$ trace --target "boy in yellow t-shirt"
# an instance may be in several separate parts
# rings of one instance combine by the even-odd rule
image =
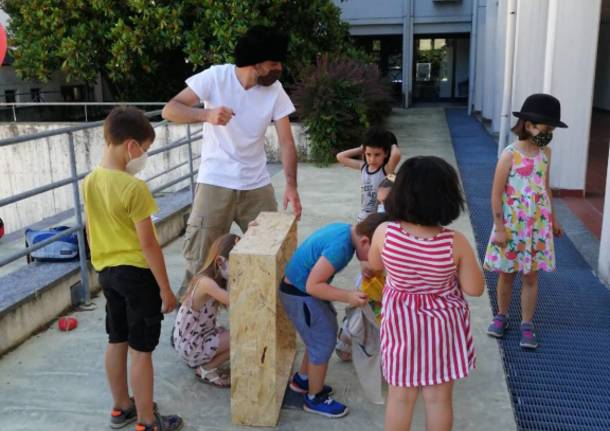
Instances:
[[[106,143],[101,163],[84,180],[84,199],[93,268],[99,273],[99,279],[106,301],[106,329],[109,339],[105,356],[106,372],[114,402],[110,426],[117,429],[137,420],[136,431],[161,430],[177,431],[184,426],[180,416],[160,416],[153,405],[153,373],[152,353],[158,343],[164,313],[170,312],[176,307],[176,299],[170,287],[162,252],[150,216],[159,210],[145,182],[133,176],[144,167],[148,150],[155,138],[154,130],[142,111],[131,107],[117,107],[111,111],[104,123],[104,136]],[[130,398],[127,377],[127,353],[131,358],[130,378],[135,401]]]

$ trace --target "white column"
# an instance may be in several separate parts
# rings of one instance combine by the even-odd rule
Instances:
[[[512,111],[519,111],[523,102],[528,95],[543,92],[544,63],[546,40],[546,29],[548,5],[548,0],[533,1],[529,0],[518,0],[515,38],[514,69],[512,96]],[[517,120],[511,115],[511,127]]]
[[[497,11],[497,0],[487,0],[485,32],[485,50],[484,85],[482,107],[482,114],[484,118],[492,119],[494,114],[495,100],[494,84],[495,76],[495,49],[496,51],[495,39]]]
[[[469,83],[468,106],[468,115],[472,114],[474,103],[475,85],[476,77],[477,45],[477,34],[479,30],[478,25],[478,0],[472,0],[473,7],[472,8],[472,20],[470,37],[469,60]]]
[[[551,174],[551,184],[554,188],[583,190],[585,185],[594,81],[600,21],[601,0],[587,0],[587,7],[583,7],[582,0],[556,0],[557,13],[553,44],[546,43],[548,48],[551,44],[554,51],[549,64],[550,70],[544,71],[547,82],[544,87],[549,88],[549,92],[560,100],[562,105],[562,120],[568,124],[568,129],[556,131],[556,137],[552,143],[553,155]]]
[[[482,112],[482,108],[484,89],[484,73],[486,60],[485,55],[486,23],[486,16],[487,0],[478,0],[478,19],[476,41],[476,68],[473,85],[475,86],[474,91],[474,110],[478,112]]]
[[[610,284],[610,162],[607,168],[607,176],[604,207],[603,214],[603,219],[599,257],[599,265],[598,270],[601,278],[608,284]]]
[[[497,133],[500,129],[501,120],[502,96],[504,87],[506,51],[506,38],[507,20],[508,0],[499,0],[497,5],[496,16],[495,53],[494,72],[494,84],[493,91],[495,96],[494,101],[492,123],[492,131]]]
[[[514,65],[514,52],[517,8],[517,0],[508,0],[506,34],[504,69],[504,79],[501,103],[500,132],[498,146],[498,154],[499,156],[507,145],[508,132],[510,128],[511,114],[510,110],[512,93]]]
[[[408,0],[404,3],[403,16],[403,52],[402,65],[403,69],[402,73],[403,81],[402,87],[403,97],[403,102],[405,107],[409,106],[411,102],[412,86],[413,50],[413,25],[412,20],[413,2],[416,0]]]

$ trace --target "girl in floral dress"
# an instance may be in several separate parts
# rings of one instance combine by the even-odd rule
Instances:
[[[535,349],[538,343],[532,322],[537,302],[537,271],[554,271],[555,265],[553,235],[560,236],[562,231],[553,211],[549,182],[551,155],[549,145],[555,127],[567,127],[560,119],[560,103],[555,97],[545,94],[533,94],[526,99],[520,112],[513,113],[519,120],[512,130],[518,137],[518,141],[505,149],[501,155],[496,168],[492,190],[492,206],[494,226],[485,255],[484,269],[499,272],[497,291],[498,312],[487,330],[488,335],[498,338],[502,337],[508,327],[508,311],[511,301],[513,283],[517,273],[521,273],[521,302],[522,314],[520,347]]]
[[[196,369],[195,374],[204,382],[220,387],[228,387],[230,383],[230,378],[219,371],[219,367],[229,359],[229,346],[230,342],[229,331],[216,324],[217,316],[220,306],[229,306],[229,294],[227,290],[228,266],[228,260],[229,254],[239,239],[238,235],[226,234],[217,239],[211,246],[207,258],[199,272],[194,276],[185,295],[181,299],[182,304],[178,312],[172,335],[175,349],[188,366]]]

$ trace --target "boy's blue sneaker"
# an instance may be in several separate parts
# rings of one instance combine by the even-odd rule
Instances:
[[[497,314],[493,319],[487,330],[487,334],[491,336],[496,338],[500,338],[504,336],[505,332],[508,328],[508,321],[507,316],[501,314]]]
[[[313,413],[332,418],[339,418],[348,414],[348,407],[334,400],[330,396],[319,394],[310,400],[308,395],[304,395],[304,405],[303,407],[305,411]]]
[[[533,324],[529,322],[521,323],[521,331],[520,346],[523,348],[535,349],[538,347],[538,343],[536,333],[535,335]]]
[[[300,373],[295,373],[289,385],[290,389],[295,392],[301,394],[307,394],[309,389],[308,380],[302,379],[299,374]],[[333,390],[331,386],[324,385],[322,390],[319,395],[324,395],[328,396],[333,394]]]

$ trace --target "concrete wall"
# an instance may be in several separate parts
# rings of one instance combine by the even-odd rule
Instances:
[[[593,105],[598,108],[610,110],[610,21],[606,21],[601,23],[598,41],[598,48],[595,81],[594,98]]]
[[[350,0],[346,1],[334,0],[335,5],[342,9],[342,18],[354,26],[367,23],[381,23],[386,20],[392,22],[397,19],[401,19],[405,13],[410,13],[409,0],[377,0],[373,3],[369,0]],[[469,22],[472,14],[472,0],[448,1],[414,0],[413,12],[417,23],[436,23]]]
[[[403,0],[376,0],[373,7],[372,3],[368,0],[352,0],[346,1],[334,0],[335,5],[339,7],[342,11],[341,18],[353,25],[360,23],[366,23],[379,22],[379,20],[385,20],[398,18],[402,18],[404,11],[404,4],[408,3]]]
[[[70,177],[70,170],[67,134],[4,147],[0,147],[0,170],[2,177],[0,184],[0,199]],[[4,220],[6,232],[12,232],[48,217],[73,208],[73,191],[69,185],[27,199],[11,205],[0,208],[0,217]],[[104,145],[102,128],[97,128],[75,133],[75,141],[78,173],[87,172],[97,165],[101,157]],[[162,171],[188,160],[187,146],[150,157],[147,167],[138,177],[146,179]],[[11,123],[0,125],[0,139],[37,133],[68,126],[68,124],[34,124]],[[186,136],[186,126],[171,124],[156,129],[157,138],[152,148],[153,150]],[[274,127],[270,125],[266,134],[266,152],[270,161],[278,161],[280,157],[277,136]],[[307,139],[301,126],[297,124],[292,127],[300,160],[307,160]],[[148,183],[152,189],[188,173],[186,165]],[[184,181],[164,191],[170,191],[185,187],[189,182]],[[194,157],[200,153],[201,145],[195,143],[192,145]],[[198,169],[198,159],[193,166]],[[194,126],[192,130],[197,130],[200,126]]]
[[[470,21],[472,14],[472,0],[447,1],[415,0],[414,14],[416,18],[433,18],[440,21],[441,20],[446,22],[459,21]]]

